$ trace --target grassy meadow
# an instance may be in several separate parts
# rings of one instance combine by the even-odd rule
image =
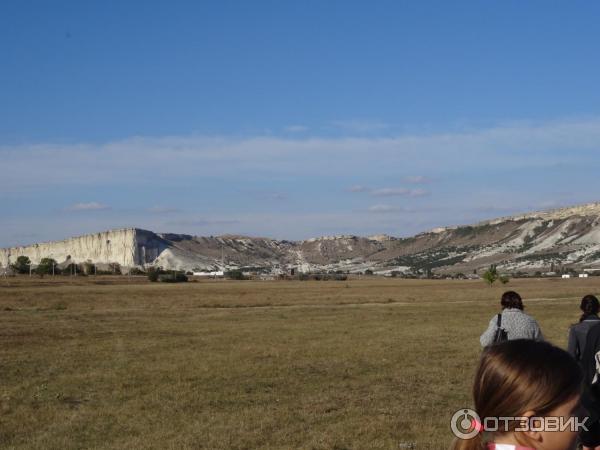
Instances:
[[[600,292],[600,278],[576,279],[512,280],[508,286],[487,287],[482,281],[400,280],[373,277],[346,281],[203,281],[178,285],[149,283],[142,278],[79,277],[33,278],[0,279],[0,448],[26,449],[126,448],[131,449],[446,449],[452,439],[448,421],[456,409],[470,405],[470,383],[480,349],[478,338],[498,308],[500,294],[508,287],[522,293],[527,311],[537,318],[547,339],[564,348],[569,325],[577,320],[579,299],[585,294]]]

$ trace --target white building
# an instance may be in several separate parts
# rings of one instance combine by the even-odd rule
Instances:
[[[224,276],[224,272],[222,271],[214,271],[210,272],[193,272],[193,276],[206,277],[222,277]]]
[[[563,279],[567,279],[571,278],[571,275],[569,274],[563,274],[562,277]]]

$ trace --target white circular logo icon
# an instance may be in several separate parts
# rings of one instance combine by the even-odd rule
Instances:
[[[459,439],[468,440],[474,438],[479,433],[481,421],[479,415],[474,410],[466,408],[456,411],[452,417],[451,422],[451,429],[454,435]]]

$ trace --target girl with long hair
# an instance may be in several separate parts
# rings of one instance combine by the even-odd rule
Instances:
[[[516,339],[487,347],[484,351],[477,369],[473,387],[473,396],[475,412],[479,420],[473,420],[472,427],[479,432],[469,439],[455,439],[452,450],[567,450],[576,448],[577,424],[586,423],[581,416],[580,395],[582,380],[581,369],[574,359],[565,351],[548,343],[526,339]],[[561,431],[556,431],[556,427],[540,426],[551,421],[572,424]],[[492,430],[485,429],[491,418],[500,426]]]

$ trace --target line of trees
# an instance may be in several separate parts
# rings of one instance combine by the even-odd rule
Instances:
[[[48,275],[90,275],[94,274],[101,275],[107,275],[122,274],[120,265],[116,263],[112,263],[108,265],[108,270],[98,270],[96,265],[88,261],[81,264],[72,263],[65,265],[60,265],[55,259],[47,257],[41,259],[39,263],[34,267],[29,257],[25,256],[19,256],[14,263],[9,266],[12,271],[17,274],[35,274],[41,277]]]
[[[45,275],[57,275],[62,273],[62,271],[58,265],[57,261],[51,258],[42,258],[39,264],[34,269],[30,257],[24,256],[19,256],[14,263],[9,266],[15,273],[22,274],[36,274],[42,277]]]

